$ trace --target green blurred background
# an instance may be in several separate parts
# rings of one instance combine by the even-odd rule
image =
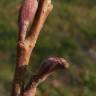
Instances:
[[[30,65],[28,70],[28,74],[25,74],[29,77],[36,72],[40,65],[40,63],[43,59],[48,57],[49,56],[57,56],[66,58],[70,63],[70,67],[68,71],[66,72],[62,71],[58,71],[52,75],[50,77],[47,81],[40,85],[37,94],[37,96],[96,96],[96,0],[52,0],[54,5],[54,8],[52,12],[48,18],[40,35],[30,60]],[[21,0],[0,0],[0,96],[10,96],[11,89],[13,76],[14,74],[16,59],[16,46],[18,30],[17,24],[18,10],[19,7],[21,3]]]

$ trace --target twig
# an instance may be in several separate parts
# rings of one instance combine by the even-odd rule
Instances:
[[[39,5],[36,16],[34,19],[34,22],[25,40],[25,41],[22,42],[18,41],[17,48],[17,61],[16,66],[14,79],[13,83],[12,96],[20,96],[21,94],[23,84],[24,86],[23,82],[25,80],[23,80],[24,78],[23,77],[26,71],[29,61],[31,53],[34,48],[36,42],[38,38],[40,32],[47,17],[51,11],[53,7],[51,3],[51,0],[40,0]],[[32,90],[31,90],[31,96],[35,96],[33,95],[32,94],[36,93],[35,92],[35,89],[34,89]],[[30,96],[29,94],[27,95],[23,95],[26,96]]]
[[[37,87],[38,85],[46,80],[50,74],[56,70],[62,69],[66,69],[65,70],[69,68],[69,63],[63,58],[54,57],[50,57],[48,58],[42,62],[41,66],[37,74],[37,75],[32,76],[32,77],[25,88],[23,93],[25,94],[22,96],[35,96]]]

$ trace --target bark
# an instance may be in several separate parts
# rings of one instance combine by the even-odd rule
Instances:
[[[27,35],[25,40],[23,41],[19,41],[18,39],[17,46],[17,58],[15,73],[13,82],[12,95],[13,96],[21,96],[23,94],[23,96],[35,96],[36,91],[36,87],[33,87],[33,84],[27,91],[27,93],[22,94],[24,93],[22,93],[22,88],[24,84],[24,77],[23,79],[25,72],[26,74],[27,67],[29,63],[30,56],[32,52],[32,51],[34,48],[40,32],[42,28],[47,17],[51,11],[53,7],[52,3],[51,5],[51,0],[40,0],[39,3],[37,12],[35,17],[34,20],[32,27],[30,29],[29,33]]]
[[[23,92],[24,95],[22,96],[35,96],[37,87],[38,85],[46,80],[50,74],[57,70],[62,69],[68,69],[69,67],[69,63],[63,58],[54,57],[50,57],[46,59],[41,63],[41,67],[39,69],[37,74],[33,76],[32,77],[28,83],[25,87],[24,91]]]
[[[25,79],[24,81],[24,74],[26,73],[28,64],[29,64],[30,57],[32,52],[34,48],[39,35],[42,28],[43,27],[46,20],[49,14],[52,10],[53,6],[51,3],[51,0],[39,0],[38,9],[36,14],[32,25],[29,31],[26,35],[25,37],[26,37],[24,41],[19,41],[22,39],[18,39],[17,46],[17,58],[15,73],[13,83],[12,93],[11,96],[34,96],[36,95],[36,91],[37,87],[41,82],[45,81],[50,74],[54,71],[58,69],[67,69],[69,67],[69,63],[63,58],[54,57],[50,57],[44,60],[41,65],[40,69],[39,69],[37,74],[33,76],[32,77],[26,85],[24,83]],[[18,34],[22,36],[17,36],[22,38],[23,34],[19,34],[21,33]]]

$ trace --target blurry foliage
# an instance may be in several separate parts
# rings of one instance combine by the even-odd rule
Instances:
[[[45,82],[40,86],[39,85],[39,89],[37,93],[38,96],[96,96],[96,44],[96,0],[53,0],[54,6],[54,8],[52,12],[48,18],[40,35],[35,48],[33,52],[33,54],[30,60],[30,62],[29,71],[30,75],[38,71],[35,69],[38,69],[40,65],[40,62],[45,58],[51,55],[60,56],[66,58],[70,63],[70,68],[68,72],[67,73],[59,71],[52,76]],[[10,90],[11,92],[11,87],[16,60],[16,44],[18,31],[17,20],[18,11],[21,1],[22,0],[15,0],[17,1],[9,0],[0,0],[0,96],[9,96]]]

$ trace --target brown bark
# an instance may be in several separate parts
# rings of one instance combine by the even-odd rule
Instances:
[[[37,74],[33,76],[32,77],[25,88],[23,92],[24,95],[22,96],[35,96],[36,92],[36,89],[38,85],[46,80],[50,74],[56,70],[63,69],[68,69],[69,67],[69,63],[63,58],[54,57],[50,57],[46,59],[41,63],[41,66]]]
[[[43,26],[46,19],[51,11],[53,7],[52,3],[51,5],[51,0],[39,0],[38,9],[33,22],[32,26],[29,31],[25,37],[26,37],[24,41],[20,41],[21,39],[18,40],[17,47],[17,59],[15,73],[13,82],[12,95],[10,96],[34,96],[36,95],[36,91],[38,84],[39,84],[47,79],[48,76],[54,71],[58,69],[67,69],[69,66],[68,62],[65,59],[56,57],[50,57],[43,61],[41,66],[37,74],[33,76],[32,77],[24,88],[22,87],[25,85],[24,82],[24,74],[26,73],[27,67],[29,63],[30,56],[32,52],[32,51],[34,48],[40,32]],[[17,36],[20,37],[22,38],[22,36]],[[21,35],[20,33],[19,35]]]
[[[21,96],[22,86],[24,85],[23,83],[24,79],[23,81],[24,78],[23,77],[25,73],[29,62],[30,56],[32,52],[33,48],[34,49],[36,41],[37,41],[39,34],[42,28],[47,17],[51,11],[53,7],[51,3],[51,0],[40,0],[37,12],[35,17],[34,20],[33,24],[25,40],[26,41],[19,41],[18,39],[17,50],[17,59],[15,73],[14,79],[13,83],[12,96]],[[35,92],[36,90],[32,85],[32,88],[28,89],[27,93],[23,95],[26,96],[35,96]],[[32,95],[29,95],[30,94]]]

